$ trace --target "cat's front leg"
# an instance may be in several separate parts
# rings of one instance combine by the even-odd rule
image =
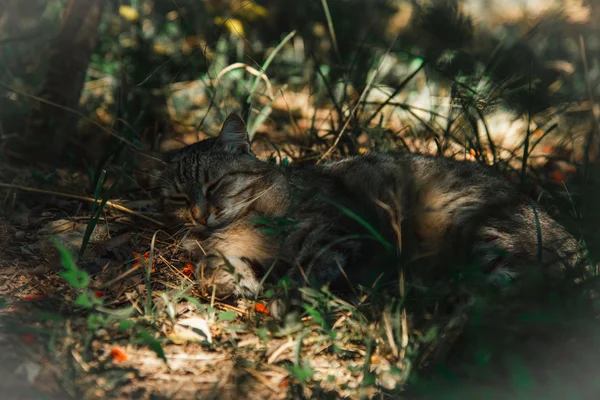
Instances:
[[[347,276],[346,269],[356,261],[362,249],[362,243],[354,235],[350,235],[345,231],[340,231],[331,226],[311,227],[309,232],[301,244],[295,259],[295,265],[290,272],[291,277],[300,284],[313,283],[320,285],[334,283],[342,283],[341,280],[346,281]]]
[[[212,234],[202,243],[202,254],[197,267],[197,278],[207,289],[211,293],[214,289],[220,296],[231,295],[239,297],[254,297],[260,289],[260,280],[264,277],[265,269],[278,252],[278,243],[260,232],[252,221],[251,215],[247,217],[236,221],[226,228]]]
[[[197,263],[196,277],[199,281],[210,293],[214,288],[216,295],[221,296],[251,297],[256,295],[260,288],[260,283],[252,267],[250,260],[244,257],[225,255],[217,250],[210,253]]]

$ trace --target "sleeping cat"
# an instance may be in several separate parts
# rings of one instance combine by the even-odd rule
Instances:
[[[423,155],[399,153],[371,153],[311,167],[276,164],[258,159],[252,154],[244,122],[233,113],[226,119],[219,136],[186,147],[172,155],[160,177],[165,215],[172,224],[184,224],[192,233],[185,245],[199,259],[197,277],[215,288],[218,295],[252,296],[256,294],[265,275],[277,278],[287,276],[293,281],[339,284],[360,283],[367,276],[374,280],[391,265],[393,270],[401,262],[407,265],[428,260],[439,269],[457,265],[478,265],[492,281],[495,277],[515,278],[523,268],[544,265],[544,272],[557,273],[575,265],[582,254],[578,241],[536,205],[521,195],[506,181],[479,164]]]

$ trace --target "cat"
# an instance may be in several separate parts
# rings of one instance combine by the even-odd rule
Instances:
[[[583,257],[579,242],[536,204],[524,197],[506,180],[480,164],[439,157],[406,153],[370,153],[312,166],[279,165],[258,159],[251,151],[245,124],[239,116],[231,114],[225,121],[218,136],[188,146],[172,154],[160,176],[163,209],[167,220],[173,224],[184,224],[191,233],[184,246],[198,258],[197,276],[204,282],[213,286],[218,296],[254,296],[260,291],[263,278],[270,276],[276,279],[288,277],[292,282],[340,285],[355,284],[366,276],[375,280],[385,271],[384,264],[413,263],[428,259],[441,270],[450,265],[465,265],[476,262],[489,279],[516,279],[526,267],[544,265],[544,270],[554,275],[575,266]]]

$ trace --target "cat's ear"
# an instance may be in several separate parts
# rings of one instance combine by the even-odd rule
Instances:
[[[240,154],[251,154],[248,135],[244,121],[236,114],[230,114],[225,121],[217,139],[215,146],[217,146],[229,152]]]

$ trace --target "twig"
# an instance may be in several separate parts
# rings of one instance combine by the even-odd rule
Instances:
[[[11,42],[27,40],[33,39],[40,36],[41,29],[35,29],[23,35],[17,36],[8,37],[0,38],[0,46]]]
[[[0,87],[4,88],[4,89],[15,93],[55,107],[74,114],[83,119],[98,127],[105,132],[121,141],[129,146],[136,151],[140,152],[141,150],[132,142],[121,136],[113,130],[105,127],[93,119],[80,112],[69,107],[64,106],[53,102],[43,98],[24,92],[5,84],[0,81]]]
[[[592,128],[585,137],[584,160],[584,185],[587,185],[589,178],[589,166],[590,160],[596,159],[597,148],[591,149],[594,139],[594,135],[600,135],[600,130],[598,124],[598,117],[596,109],[596,105],[593,93],[592,84],[590,78],[586,52],[585,43],[582,35],[580,33],[579,38],[580,51],[584,70],[584,77],[589,99],[588,99],[591,104]]]
[[[0,187],[7,188],[36,193],[52,195],[60,197],[69,198],[95,203],[96,201],[94,198],[72,194],[58,192],[40,189],[33,188],[5,183],[0,183]],[[128,208],[118,204],[113,201],[107,201],[105,205],[126,213],[133,215],[146,220],[160,226],[164,226],[163,223],[152,218],[132,210]],[[99,198],[98,201],[102,201]]]
[[[268,77],[263,73],[248,65],[244,63],[239,62],[230,65],[221,70],[218,74],[214,83],[213,83],[215,87],[218,86],[222,77],[231,71],[236,69],[243,68],[249,73],[264,80],[269,94],[268,96],[269,100],[273,99],[273,93],[272,86]]]

